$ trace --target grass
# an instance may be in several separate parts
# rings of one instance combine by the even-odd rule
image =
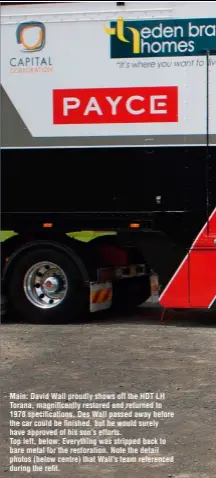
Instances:
[[[116,233],[114,232],[104,232],[86,231],[81,231],[77,232],[67,233],[68,236],[84,242],[88,242],[93,239],[100,236],[107,235],[112,235]],[[12,231],[0,231],[0,242],[2,242],[15,235],[18,235]]]

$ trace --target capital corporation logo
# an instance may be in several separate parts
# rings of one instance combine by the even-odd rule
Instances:
[[[30,22],[24,22],[19,25],[16,31],[16,40],[20,47],[21,51],[28,53],[41,51],[45,45],[45,26],[43,23],[36,21],[32,21]]]
[[[21,22],[15,30],[15,37],[17,48],[11,51],[15,54],[9,58],[9,70],[10,74],[29,74],[48,73],[52,73],[53,71],[52,57],[44,54],[47,49],[46,29],[44,23],[37,21]]]

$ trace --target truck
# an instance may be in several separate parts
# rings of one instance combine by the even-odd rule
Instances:
[[[1,227],[3,232],[13,231],[13,235],[2,243],[2,292],[10,309],[25,318],[40,322],[51,321],[66,316],[73,320],[87,311],[94,312],[108,309],[127,311],[147,301],[159,300],[161,307],[175,309],[208,309],[216,307],[216,2],[35,2],[1,2],[1,179],[2,198]],[[93,230],[95,237],[87,243],[67,234]]]

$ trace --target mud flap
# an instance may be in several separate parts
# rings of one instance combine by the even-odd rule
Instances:
[[[150,277],[150,281],[151,295],[147,301],[145,302],[148,303],[153,304],[157,304],[159,303],[160,287],[159,282],[159,278],[157,274],[153,272],[152,273]]]
[[[90,285],[90,312],[94,312],[99,311],[106,310],[110,308],[112,304],[113,291],[112,286],[112,282],[91,282]]]

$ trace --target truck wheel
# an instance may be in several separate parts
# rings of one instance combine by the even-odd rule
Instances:
[[[20,314],[23,319],[44,323],[62,319],[73,320],[81,313],[86,303],[85,299],[86,293],[79,269],[67,255],[55,250],[43,248],[45,249],[28,251],[16,262],[14,270],[11,275],[10,281],[7,294],[9,303],[14,311]]]
[[[150,285],[149,276],[139,277],[125,280],[125,281],[122,280],[115,283],[114,287],[113,296],[113,300],[112,309],[116,311],[125,313],[129,313],[134,309],[146,301],[150,297],[151,293]]]

